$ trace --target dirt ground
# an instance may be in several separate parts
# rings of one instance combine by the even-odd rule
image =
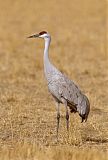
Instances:
[[[22,159],[45,160],[43,159],[56,160],[60,159],[67,160],[108,160],[108,67],[107,44],[107,24],[106,5],[107,1],[95,0],[68,0],[55,0],[51,1],[47,0],[32,0],[20,1],[8,0],[2,1],[0,0],[0,159],[4,160],[13,159]],[[48,91],[43,71],[43,56],[44,42],[42,39],[28,40],[26,37],[34,33],[37,33],[44,30],[48,31],[51,34],[52,38],[50,49],[50,58],[53,64],[61,71],[68,75],[68,77],[78,84],[81,89],[89,98],[91,106],[90,114],[87,123],[82,123],[78,114],[70,114],[70,123],[69,138],[67,134],[65,120],[65,110],[63,105],[61,105],[61,117],[59,135],[59,141],[56,140],[56,111],[53,99]]]

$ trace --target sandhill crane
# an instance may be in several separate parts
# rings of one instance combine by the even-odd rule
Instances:
[[[49,91],[54,98],[56,103],[57,111],[57,136],[58,138],[58,133],[60,117],[60,110],[59,106],[61,102],[63,104],[65,105],[66,113],[66,121],[67,131],[69,128],[69,116],[68,107],[70,108],[70,112],[74,112],[75,114],[77,111],[82,119],[82,123],[84,120],[87,121],[88,116],[90,109],[90,104],[88,99],[81,91],[74,82],[70,80],[67,76],[62,73],[50,62],[48,53],[49,49],[49,46],[51,41],[51,37],[49,33],[45,31],[43,31],[38,34],[35,34],[28,37],[29,38],[38,38],[36,37],[42,38],[45,40],[44,57],[44,71],[47,82],[48,87]]]

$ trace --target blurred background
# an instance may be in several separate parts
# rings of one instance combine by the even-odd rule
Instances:
[[[87,60],[86,59],[93,60],[96,65],[100,66],[98,59],[105,58],[106,50],[105,52],[106,38],[106,6],[105,1],[93,0],[83,0],[82,2],[78,0],[68,1],[63,0],[55,1],[57,0],[51,1],[46,0],[44,1],[39,0],[34,1],[34,0],[29,1],[27,0],[23,2],[21,1],[6,0],[0,3],[0,57],[0,66],[1,74],[6,74],[3,76],[12,76],[21,74],[20,69],[26,74],[33,65],[32,63],[36,63],[41,71],[43,62],[41,57],[43,56],[43,44],[41,40],[37,40],[29,41],[26,37],[31,34],[41,32],[39,31],[45,30],[49,32],[52,37],[51,54],[50,54],[54,62],[58,65],[64,65],[60,68],[69,72],[64,64],[68,65],[69,62],[71,67],[73,67],[73,61],[75,60],[76,69],[78,69],[78,63],[83,63],[86,65]],[[87,69],[91,66],[87,63]],[[32,67],[30,72],[34,72]]]

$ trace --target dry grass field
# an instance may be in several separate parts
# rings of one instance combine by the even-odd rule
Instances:
[[[22,1],[8,0],[0,1],[0,160],[26,160],[30,159],[35,160],[56,160],[60,159],[65,160],[108,160],[108,72],[107,45],[106,32],[107,34],[106,4],[105,0],[68,0],[55,0],[51,1],[47,0],[26,0]],[[47,30],[52,36],[52,41],[50,49],[50,54],[51,60],[61,71],[65,73],[78,84],[84,93],[89,97],[91,105],[91,111],[87,123],[82,124],[78,114],[70,114],[70,126],[69,137],[68,137],[65,124],[65,110],[63,106],[61,106],[61,120],[59,134],[59,142],[56,141],[56,111],[54,102],[48,91],[43,71],[43,55],[44,41],[40,39],[36,40],[28,40],[26,37],[34,33],[37,33],[43,30]]]

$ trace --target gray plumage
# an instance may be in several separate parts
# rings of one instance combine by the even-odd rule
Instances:
[[[48,54],[49,46],[51,41],[51,37],[50,34],[44,31],[38,34],[28,37],[29,38],[37,37],[44,38],[45,42],[44,57],[44,69],[45,75],[47,82],[49,91],[52,95],[54,98],[56,102],[57,110],[57,136],[58,134],[59,125],[60,117],[60,113],[59,104],[62,103],[65,105],[66,109],[66,117],[67,131],[69,128],[69,116],[68,107],[70,108],[70,112],[74,112],[75,114],[77,111],[82,119],[82,122],[87,120],[90,109],[90,104],[88,99],[81,91],[74,82],[67,77],[67,76],[62,73],[50,62]]]

